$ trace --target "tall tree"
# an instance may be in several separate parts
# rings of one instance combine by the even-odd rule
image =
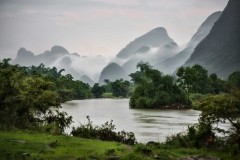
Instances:
[[[195,82],[197,77],[196,78],[196,73],[195,69],[194,69],[190,67],[180,67],[177,72],[177,76],[180,78],[177,78],[177,81],[179,85],[182,89],[186,91],[188,99],[189,104],[190,102],[189,97],[189,93],[192,92],[193,86]]]
[[[111,82],[111,86],[113,94],[113,96],[120,97],[118,96],[127,97],[128,93],[129,95],[130,87],[130,82],[125,80],[124,82],[123,79],[118,79],[120,80],[117,80],[113,82]]]
[[[104,87],[100,86],[99,87],[99,83],[95,83],[92,89],[92,92],[95,97],[96,98],[100,98],[105,91]]]

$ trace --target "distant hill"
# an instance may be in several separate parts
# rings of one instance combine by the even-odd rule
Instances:
[[[63,47],[59,46],[55,45],[57,46],[53,46],[49,52],[48,50],[43,53],[38,55],[34,55],[32,52],[28,51],[24,48],[20,48],[17,54],[17,55],[16,59],[13,60],[13,64],[18,64],[23,66],[38,65],[41,63],[43,63],[47,66],[54,62],[56,59],[65,55],[69,55],[69,52]]]
[[[107,62],[105,58],[99,55],[97,56],[91,57],[83,56],[81,57],[78,53],[74,53],[70,54],[64,47],[55,45],[50,49],[52,50],[46,50],[45,52],[38,55],[34,55],[31,51],[28,51],[24,48],[20,48],[17,54],[17,58],[13,60],[13,64],[18,64],[22,66],[29,66],[33,65],[37,66],[42,63],[47,67],[55,67],[59,70],[61,69],[65,69],[65,71],[61,73],[64,74],[71,74],[74,78],[74,79],[78,80],[82,77],[81,76],[85,75],[89,77],[95,81],[98,81],[100,73],[102,70],[107,64]]]
[[[111,80],[109,81],[114,81],[121,78],[125,80],[130,80],[130,78],[127,73],[122,67],[115,63],[110,63],[112,64],[108,64],[102,71],[99,79],[99,84],[102,85],[104,84],[104,80],[107,79]]]
[[[166,74],[170,74],[174,72],[174,71],[186,62],[193,52],[195,47],[208,35],[214,24],[219,18],[222,12],[216,12],[212,14],[201,24],[201,25],[197,31],[188,43],[186,47],[181,51],[174,56],[158,63],[154,65],[154,69],[155,68]]]
[[[151,47],[147,46],[144,46],[140,47],[136,52],[135,50],[134,54],[142,54],[146,53],[150,51]]]
[[[138,49],[133,56],[122,65],[123,69],[125,69],[127,72],[129,74],[134,72],[137,71],[136,64],[141,61],[149,62],[150,64],[154,64],[160,61],[163,61],[168,58],[169,58],[176,54],[175,53],[179,51],[178,45],[174,42],[169,42],[171,43],[161,45],[159,48],[154,48],[154,52],[153,49],[151,52],[151,48],[147,46],[144,46]]]
[[[34,54],[30,51],[28,51],[24,48],[20,48],[18,51],[16,59],[11,63],[16,64],[17,64],[25,66],[30,66],[36,63],[37,63],[37,61]]]
[[[80,78],[81,81],[85,83],[87,83],[92,87],[95,83],[92,79],[85,75],[82,75]]]
[[[210,73],[217,73],[218,76],[226,79],[233,71],[240,70],[240,0],[229,0],[227,5],[222,14],[216,23],[215,23],[207,37],[198,44],[191,56],[183,66],[192,66],[195,64],[199,64],[206,68]]]
[[[78,57],[79,57],[81,56],[77,53],[73,53],[70,55],[74,55]]]
[[[156,28],[141,36],[137,38],[133,41],[131,42],[116,55],[116,58],[125,59],[129,58],[130,57],[140,48],[144,46],[159,47],[163,44],[169,43],[174,41],[169,37],[167,32],[165,28],[161,27],[158,28]]]

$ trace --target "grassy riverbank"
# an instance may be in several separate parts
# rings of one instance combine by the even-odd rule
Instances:
[[[223,159],[236,159],[236,160],[240,157],[235,157],[225,153],[216,152],[204,149],[184,148],[174,148],[176,147],[155,143],[150,145],[138,144],[133,146],[129,146],[122,144],[114,142],[106,142],[98,140],[85,139],[81,138],[68,136],[58,135],[53,135],[40,133],[26,132],[16,131],[18,132],[0,132],[0,159],[67,159],[79,159],[83,160],[88,159],[108,159],[120,157],[118,158],[123,159],[143,159],[155,159],[154,157],[158,156],[161,160],[174,160],[174,159],[187,157],[193,155],[203,155],[217,157]]]
[[[54,135],[38,133],[14,132],[0,132],[0,159],[23,159],[23,157],[31,159],[91,159],[106,159],[110,157],[119,156],[125,154],[129,151],[129,147],[125,145],[119,143],[113,142],[106,142],[98,140],[85,139],[81,138],[68,136],[58,135]],[[29,153],[29,157],[28,155],[23,156],[23,153]]]

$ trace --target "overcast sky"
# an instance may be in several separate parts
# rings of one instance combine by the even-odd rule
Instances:
[[[157,27],[165,27],[169,35],[174,41],[180,45],[188,42],[201,24],[209,15],[216,11],[222,11],[229,0],[0,0],[0,59],[8,57],[15,59],[19,47],[23,47],[31,51],[35,54],[39,54],[49,49],[54,45],[60,45],[64,47],[71,53],[76,52],[82,55],[93,55],[114,56],[131,41],[151,30]]]

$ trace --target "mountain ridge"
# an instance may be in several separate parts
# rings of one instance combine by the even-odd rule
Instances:
[[[156,64],[154,64],[154,68],[155,68],[161,71],[166,74],[171,74],[178,68],[186,62],[193,52],[195,47],[208,35],[215,22],[218,20],[222,13],[221,11],[217,11],[208,16],[205,21],[201,24],[197,31],[193,36],[184,49],[172,57],[169,58],[163,61]]]
[[[161,45],[166,43],[173,42],[173,41],[169,36],[166,29],[162,27],[158,27],[154,29],[153,29],[145,34],[137,38],[129,43],[122,49],[120,51],[116,56],[116,58],[124,59],[128,58],[133,55],[135,51],[136,51],[141,47],[146,46],[157,47],[161,46]]]
[[[240,12],[240,1],[236,0],[229,0],[229,1],[226,7],[223,11],[219,19],[215,23],[210,32],[204,40],[203,40],[197,45],[189,59],[185,62],[184,66],[192,66],[195,64],[201,65],[208,70],[209,74],[216,73],[220,77],[227,78],[229,74],[237,70],[240,70]]]

